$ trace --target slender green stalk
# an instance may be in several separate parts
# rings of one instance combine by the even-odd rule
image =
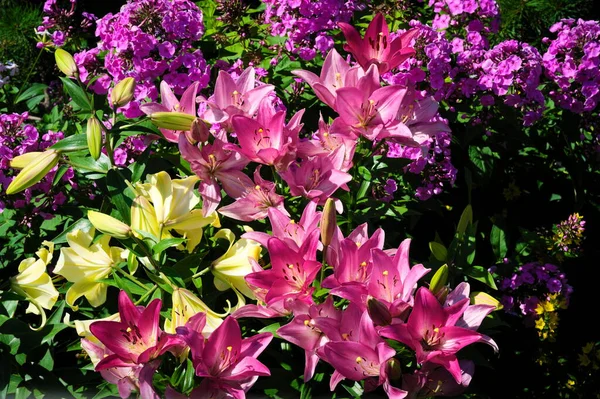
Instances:
[[[14,97],[13,104],[14,105],[16,100],[20,95],[23,91],[23,90],[28,83],[30,78],[38,63],[42,53],[43,53],[43,49],[40,49],[40,50],[37,56],[29,70],[27,75],[26,76],[25,80],[21,86],[16,96]]]

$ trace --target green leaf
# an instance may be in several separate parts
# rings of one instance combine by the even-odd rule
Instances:
[[[133,201],[124,194],[128,188],[128,187],[124,179],[130,179],[131,171],[128,169],[119,169],[119,173],[115,169],[110,169],[107,174],[107,179],[108,193],[109,197],[119,212],[124,223],[128,225],[131,223],[130,209]],[[124,178],[120,173],[127,174]]]
[[[367,181],[371,181],[372,177],[371,173],[366,167],[362,166],[361,165],[358,169],[358,172],[363,179]]]
[[[185,373],[183,377],[182,386],[182,392],[186,392],[192,389],[194,386],[195,369],[193,364],[191,360],[188,357],[186,364],[186,369]]]
[[[502,259],[506,256],[507,250],[506,236],[504,230],[497,226],[498,225],[493,225],[490,236],[490,240],[492,247],[494,253],[498,259]]]
[[[187,239],[181,238],[168,238],[170,239],[165,239],[153,246],[152,250],[154,254],[158,254],[161,253],[168,248],[172,247],[177,246],[187,241]]]
[[[101,154],[98,160],[94,160],[93,158],[88,156],[84,157],[78,156],[69,156],[70,163],[77,171],[82,172],[94,172],[104,174],[106,174],[111,167],[109,158],[105,154]]]
[[[429,243],[429,247],[431,251],[434,256],[438,261],[442,262],[447,260],[448,252],[445,246],[444,245],[437,242],[431,242]]]
[[[494,280],[492,275],[488,271],[487,269],[482,266],[472,266],[472,268],[466,272],[466,275],[489,286],[489,287],[497,291],[497,287]]]
[[[15,104],[19,103],[22,101],[28,100],[32,98],[41,96],[43,99],[44,95],[44,92],[48,86],[48,85],[40,83],[34,83],[26,90],[19,95],[15,100]]]
[[[63,152],[70,152],[83,150],[88,148],[86,134],[75,134],[59,141],[49,148]]]
[[[88,100],[86,94],[81,87],[80,87],[72,80],[64,77],[60,77],[66,91],[72,99],[74,103],[78,105],[82,110],[88,111],[92,111],[92,106]]]
[[[48,348],[45,354],[38,364],[43,367],[48,371],[52,371],[54,366],[54,361],[50,348]]]
[[[465,207],[458,224],[457,230],[457,234],[459,238],[462,238],[468,226],[473,223],[473,214],[471,205],[470,204]]]

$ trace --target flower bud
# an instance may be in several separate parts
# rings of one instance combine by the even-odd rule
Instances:
[[[88,213],[88,218],[94,227],[99,231],[106,234],[119,239],[126,239],[132,236],[132,230],[129,226],[122,222],[108,215],[98,212],[89,210]]]
[[[396,358],[392,358],[387,361],[386,368],[387,374],[390,380],[395,381],[395,380],[399,380],[402,376],[401,364],[400,363]]]
[[[377,326],[386,326],[391,324],[392,318],[391,314],[387,306],[375,298],[371,296],[367,301],[367,310],[369,315],[373,322]]]
[[[96,160],[100,157],[102,146],[102,129],[99,120],[93,116],[88,119],[86,132],[88,148],[91,156]]]
[[[56,49],[55,54],[55,58],[57,66],[61,72],[63,72],[66,76],[71,77],[76,77],[79,73],[78,68],[71,54],[66,51],[62,49]]]
[[[133,98],[136,85],[134,78],[130,77],[127,77],[114,86],[113,90],[112,90],[110,99],[112,107],[121,107],[127,105]]]
[[[335,232],[335,229],[337,225],[336,216],[335,202],[332,198],[328,198],[324,206],[323,212],[320,224],[321,236],[321,240],[324,246],[329,246],[330,243]]]
[[[32,186],[37,183],[53,168],[57,165],[59,158],[59,152],[51,149],[41,153],[36,153],[38,156],[33,157],[28,154],[17,157],[10,163],[22,167],[21,171],[10,184],[6,190],[7,195],[11,195],[20,192]],[[24,161],[28,162],[26,165]]]
[[[10,165],[13,168],[18,169],[22,169],[34,161],[38,158],[44,153],[42,152],[30,152],[23,154],[16,157],[11,160]]]
[[[190,131],[185,133],[188,140],[191,144],[196,144],[199,142],[205,142],[208,140],[210,132],[208,127],[205,122],[198,118],[196,118],[192,123]]]
[[[194,115],[178,112],[156,112],[151,115],[151,120],[157,127],[171,130],[180,131],[191,131],[191,126],[195,119]]]
[[[435,295],[447,284],[449,275],[449,271],[448,266],[445,264],[438,269],[432,278],[430,284],[429,288],[431,292]]]

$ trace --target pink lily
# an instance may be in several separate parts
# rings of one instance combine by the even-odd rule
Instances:
[[[373,19],[366,30],[365,36],[363,39],[355,28],[347,23],[340,22],[338,23],[348,43],[343,46],[345,50],[353,54],[358,63],[366,70],[372,65],[376,65],[378,67],[380,74],[386,73],[399,65],[407,59],[415,54],[414,48],[409,47],[411,41],[418,33],[417,29],[410,30],[390,40],[389,28],[382,13],[378,13]]]
[[[402,128],[406,127],[395,119],[407,89],[398,85],[380,87],[371,93],[352,87],[345,87],[337,91],[336,107],[340,116],[334,121],[332,128],[358,135],[362,135],[370,140],[380,139],[390,137],[411,135]]]
[[[133,364],[147,363],[173,347],[182,344],[178,338],[162,332],[158,326],[162,302],[158,299],[153,300],[147,307],[142,310],[135,306],[124,290],[119,293],[119,307],[120,321],[98,321],[91,324],[90,329],[93,335],[113,353],[103,358],[96,366],[97,371],[118,367],[129,367]]]
[[[390,369],[395,360],[396,351],[389,346],[377,333],[369,315],[365,312],[360,319],[359,340],[355,341],[335,341],[329,342],[317,350],[319,357],[332,365],[336,371],[332,376],[329,387],[333,391],[339,382],[345,378],[356,381],[365,380],[365,391],[370,391],[382,385],[389,398],[400,399],[406,397],[407,392],[395,387],[390,384]]]
[[[246,339],[242,339],[239,325],[235,318],[227,317],[219,327],[205,340],[201,333],[202,319],[203,314],[199,314],[190,319],[191,323],[183,327],[178,327],[177,331],[189,345],[196,374],[203,378],[201,385],[192,392],[191,398],[231,397],[240,399],[245,397],[245,393],[254,383],[259,376],[270,376],[269,369],[255,358],[266,349],[273,337],[271,333],[262,333]]]
[[[236,115],[232,117],[231,122],[239,142],[239,146],[229,145],[228,148],[239,152],[252,161],[263,164],[276,166],[278,170],[285,168],[295,157],[295,147],[294,143],[297,142],[298,131],[301,126],[297,120],[293,122],[295,126],[293,132],[290,132],[285,125],[285,111],[281,111],[275,112],[268,99],[264,99],[261,103],[255,120],[243,115]],[[295,137],[289,134],[295,133]]]
[[[305,312],[294,311],[295,317],[291,322],[281,327],[277,330],[277,334],[284,339],[304,349],[305,351],[305,360],[304,381],[308,381],[313,377],[319,359],[316,352],[318,348],[322,347],[325,343],[329,341],[323,332],[316,327],[318,322],[317,320],[326,319],[339,322],[341,316],[341,312],[335,308],[332,297],[328,296],[326,300],[323,304],[310,306]]]
[[[400,245],[393,258],[380,249],[372,249],[373,265],[373,270],[368,287],[368,294],[383,303],[388,309],[392,317],[400,317],[413,303],[413,292],[419,280],[430,271],[421,264],[414,265],[411,269],[409,262],[409,257],[410,239],[406,239]]]
[[[406,399],[416,399],[428,397],[443,396],[457,396],[463,393],[470,384],[474,372],[475,366],[472,361],[460,359],[459,362],[462,374],[461,382],[457,383],[447,370],[440,366],[431,363],[427,363],[420,369],[411,374],[403,374],[403,386],[409,393]]]
[[[115,367],[99,371],[102,377],[109,383],[117,385],[120,397],[124,399],[128,398],[132,391],[140,391],[140,373],[144,365],[132,363],[126,367]],[[106,356],[113,354],[104,345],[95,343],[87,339],[81,339],[81,346],[88,354],[94,364],[96,364]]]
[[[206,144],[201,149],[189,143],[186,137],[182,135],[179,139],[179,147],[182,157],[190,163],[191,168],[201,179],[199,190],[203,199],[203,215],[208,216],[217,208],[221,200],[221,186],[217,183],[221,183],[225,192],[233,198],[237,198],[243,195],[247,187],[253,186],[252,180],[241,171],[249,162],[246,158],[237,152],[224,150],[224,143],[216,139],[213,144]]]
[[[283,179],[289,184],[292,195],[299,196],[303,196],[311,200],[316,199],[321,206],[339,188],[349,191],[346,183],[352,180],[352,175],[342,171],[344,160],[344,152],[342,148],[339,148],[327,156],[317,156],[303,160],[300,164],[296,163],[292,163],[288,169],[280,173]]]
[[[231,117],[239,114],[251,117],[255,114],[261,101],[266,97],[274,90],[274,86],[266,84],[255,87],[256,83],[254,67],[249,67],[235,80],[226,71],[220,71],[216,81],[214,94],[206,102],[208,106],[202,117],[212,124],[217,123],[223,124],[231,120]]]
[[[366,234],[366,224],[359,226],[349,237],[344,239],[340,242],[332,239],[332,243],[328,249],[328,263],[334,267],[334,274],[329,276],[323,280],[322,286],[326,288],[332,288],[331,294],[345,298],[361,306],[364,311],[365,308],[368,282],[373,268],[372,250],[382,248],[384,243],[385,232],[381,229],[376,230],[370,238]],[[360,236],[363,232],[366,236]]]
[[[481,334],[465,328],[454,326],[457,319],[468,304],[468,299],[461,300],[450,308],[443,308],[434,295],[427,287],[421,287],[416,294],[414,306],[406,324],[393,324],[382,329],[380,335],[403,343],[416,351],[416,359],[419,364],[430,362],[440,365],[450,372],[458,384],[461,380],[461,370],[456,353],[464,347],[481,340]]]
[[[198,83],[196,82],[191,85],[186,89],[181,98],[181,101],[178,100],[168,84],[163,80],[160,85],[160,88],[162,104],[154,103],[148,103],[140,105],[140,109],[147,115],[150,116],[157,112],[179,112],[191,115],[196,116],[196,96],[198,88]],[[177,143],[181,132],[161,128],[160,130],[168,141]]]
[[[286,245],[294,250],[298,251],[313,231],[317,230],[319,222],[321,218],[321,212],[316,211],[317,201],[310,201],[303,211],[301,218],[299,222],[290,219],[289,215],[276,208],[269,208],[267,212],[271,225],[273,235],[257,231],[248,232],[241,236],[256,241],[266,248],[268,241],[271,237],[276,237],[283,241]]]
[[[220,208],[218,212],[225,216],[242,221],[251,221],[264,219],[267,215],[269,209],[276,209],[284,215],[289,216],[283,205],[284,200],[283,196],[277,194],[275,184],[272,182],[264,180],[260,175],[260,169],[261,165],[259,165],[254,172],[254,177],[255,185],[250,187],[246,187],[246,191],[234,203]]]
[[[264,300],[268,305],[286,298],[302,299],[311,296],[314,288],[310,286],[323,265],[315,260],[319,234],[319,230],[314,230],[309,237],[298,251],[293,250],[282,241],[275,237],[269,239],[267,246],[271,260],[271,269],[259,271],[246,276],[246,281],[252,286],[268,290]]]

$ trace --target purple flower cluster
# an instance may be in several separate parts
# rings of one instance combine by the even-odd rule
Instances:
[[[457,173],[457,169],[452,165],[450,147],[452,135],[447,132],[439,132],[423,143],[420,148],[414,147],[404,146],[390,142],[387,156],[393,158],[403,158],[413,160],[410,164],[406,166],[405,171],[422,176],[422,185],[416,189],[416,198],[424,201],[443,192],[444,185],[447,184],[453,185],[456,179]]]
[[[262,0],[266,5],[264,19],[271,27],[271,31],[274,36],[286,36],[287,40],[285,44],[286,49],[305,60],[312,60],[319,52],[324,56],[333,47],[334,42],[328,31],[337,28],[337,22],[349,22],[355,10],[363,8],[360,0]]]
[[[487,90],[500,97],[504,97],[504,103],[510,106],[523,108],[524,113],[524,123],[527,127],[540,118],[544,108],[544,97],[539,88],[543,70],[542,65],[542,58],[538,50],[531,45],[513,40],[506,40],[485,53],[483,62],[478,66],[479,76],[478,81],[480,90]],[[485,93],[481,98],[482,105],[492,105],[494,101],[493,97]]]
[[[545,264],[534,262],[522,265],[511,277],[504,278],[500,283],[499,289],[504,292],[501,302],[506,312],[519,313],[527,317],[537,318],[536,309],[539,303],[549,300],[550,296],[558,294],[562,296],[562,300],[567,304],[572,293],[573,289],[567,282],[566,275],[555,265],[547,263]]]
[[[139,108],[140,102],[145,99],[157,100],[158,96],[157,82],[165,80],[173,89],[176,94],[180,94],[194,82],[199,82],[200,89],[206,87],[209,80],[209,68],[201,51],[194,46],[204,33],[203,16],[201,10],[190,0],[131,0],[116,14],[108,14],[97,22],[96,36],[101,40],[96,48],[76,55],[83,76],[91,79],[98,71],[98,57],[101,52],[106,51],[103,66],[108,74],[97,81],[93,88],[100,94],[108,93],[111,82],[117,82],[127,77],[133,77],[137,83],[134,100],[122,109],[126,117],[133,118],[143,115]]]
[[[465,27],[470,31],[475,31],[489,33],[494,33],[498,32],[500,24],[500,13],[498,5],[495,0],[429,0],[429,6],[433,8],[435,15],[432,23],[432,27],[437,30],[458,29]]]
[[[555,39],[544,38],[544,42],[550,45],[543,57],[543,63],[547,78],[551,80],[554,86],[550,92],[550,96],[561,107],[576,113],[589,112],[595,110],[600,100],[600,23],[596,21],[591,21],[568,19],[564,19],[551,27],[550,32],[558,34]]]
[[[119,146],[114,149],[114,161],[117,166],[126,166],[136,161],[137,157],[141,155],[151,143],[152,139],[148,136],[142,135],[137,136],[128,136]]]
[[[32,216],[39,215],[48,220],[54,216],[48,212],[54,211],[67,200],[66,195],[55,187],[52,184],[58,168],[56,167],[47,174],[40,182],[16,196],[9,196],[5,195],[6,188],[19,172],[11,168],[10,163],[13,158],[19,155],[35,151],[43,151],[63,138],[63,133],[49,131],[45,134],[41,135],[33,125],[26,124],[27,113],[20,114],[15,113],[11,114],[0,114],[0,184],[2,188],[0,196],[0,212],[7,208],[14,209],[28,208],[24,221],[28,223]],[[60,179],[76,189],[77,185],[74,179],[74,171],[69,167]]]
[[[554,235],[552,239],[554,246],[564,253],[574,254],[579,253],[586,222],[584,221],[582,216],[575,212],[574,214],[570,215],[568,219],[559,223],[554,229]]]
[[[10,78],[17,74],[19,69],[18,68],[17,64],[11,61],[9,61],[5,63],[0,62],[0,88],[2,88],[5,84],[9,82]]]
[[[37,44],[38,49],[51,46],[58,47],[62,47],[65,43],[68,37],[72,36],[77,30],[84,32],[92,27],[97,18],[92,14],[83,11],[80,16],[75,13],[77,0],[46,0],[43,7],[44,14],[42,25],[36,29],[36,33],[41,36],[40,40]],[[80,18],[79,24],[76,28],[75,17]]]

